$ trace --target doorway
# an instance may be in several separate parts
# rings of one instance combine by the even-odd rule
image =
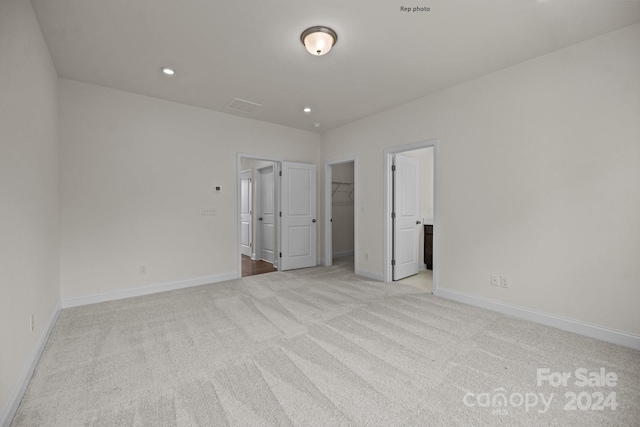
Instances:
[[[255,268],[255,263],[263,263],[269,266],[268,271],[287,270],[317,266],[316,249],[317,218],[316,203],[316,164],[290,162],[277,159],[237,153],[237,271],[238,277],[265,272],[263,267]],[[242,219],[242,171],[251,170],[252,182],[252,251],[250,257],[242,254],[243,232]]]
[[[272,159],[243,156],[239,160],[240,175],[239,188],[239,245],[240,253],[238,266],[241,277],[249,276],[277,271],[277,260],[275,256],[277,245],[277,225],[275,209],[278,203],[275,176],[280,164],[277,160]]]
[[[397,280],[404,284],[415,285],[425,290],[431,290],[435,293],[437,289],[437,245],[436,208],[437,204],[436,179],[438,144],[437,139],[388,149],[384,151],[385,174],[384,197],[385,210],[384,231],[384,281],[389,282]],[[407,183],[408,180],[416,184]]]
[[[348,158],[325,164],[325,242],[324,265],[329,266],[335,265],[354,271],[357,258],[357,162],[355,158]]]

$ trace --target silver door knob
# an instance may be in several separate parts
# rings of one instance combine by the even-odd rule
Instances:
[[[419,221],[418,219],[416,222],[417,225],[420,225],[421,223],[420,219]]]

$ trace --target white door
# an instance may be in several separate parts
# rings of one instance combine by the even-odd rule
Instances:
[[[288,162],[282,162],[281,193],[282,217],[281,270],[288,270],[316,266],[316,228],[317,224],[316,211],[316,165]]]
[[[394,157],[395,170],[393,174],[393,206],[392,211],[393,233],[393,245],[392,262],[393,280],[398,280],[418,273],[420,264],[419,255],[419,239],[421,228],[419,217],[419,196],[418,187],[419,181],[418,160],[397,153]]]
[[[240,241],[242,255],[245,255],[251,257],[252,253],[252,208],[251,204],[252,198],[251,170],[241,171],[241,207],[240,214],[241,236],[241,243]]]
[[[259,175],[259,211],[258,224],[260,235],[260,254],[256,257],[274,264],[275,258],[275,202],[274,179],[274,166],[258,169]]]

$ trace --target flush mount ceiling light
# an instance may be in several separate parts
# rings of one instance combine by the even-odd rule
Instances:
[[[164,66],[166,67],[162,67],[162,72],[167,75],[174,75],[175,73],[175,71],[171,68]]]
[[[300,38],[309,53],[316,56],[326,55],[337,41],[337,33],[328,27],[318,26],[308,28],[302,33]]]
[[[310,113],[311,112],[311,108],[310,107],[306,107],[302,110],[306,113]]]

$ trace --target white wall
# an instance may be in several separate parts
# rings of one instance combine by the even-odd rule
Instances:
[[[59,300],[58,257],[58,176],[57,153],[57,76],[30,2],[26,0],[3,0],[0,5],[0,273],[0,424],[9,413],[9,407],[24,374]],[[34,314],[35,330],[30,334],[30,314]]]
[[[338,255],[355,251],[354,250],[354,195],[349,196],[348,191],[353,190],[353,186],[348,186],[342,185],[333,193],[332,204],[332,253]],[[331,172],[333,182],[349,183],[354,184],[354,162],[350,162],[333,165]]]
[[[63,299],[204,277],[213,278],[237,271],[237,185],[236,156],[237,152],[319,164],[319,138],[316,134],[129,93],[61,79],[60,86],[61,202],[61,290]],[[201,216],[201,209],[208,206],[217,208],[217,216]],[[147,266],[147,274],[138,274],[141,263]],[[213,193],[213,185],[223,186],[220,194]]]
[[[640,335],[640,261],[640,102],[640,23],[466,83],[323,134],[323,159],[358,156],[361,187],[359,200],[365,212],[359,214],[359,268],[383,274],[383,148],[438,138],[436,207],[440,262],[437,266],[441,287]],[[491,273],[510,276],[512,289],[490,287]]]

